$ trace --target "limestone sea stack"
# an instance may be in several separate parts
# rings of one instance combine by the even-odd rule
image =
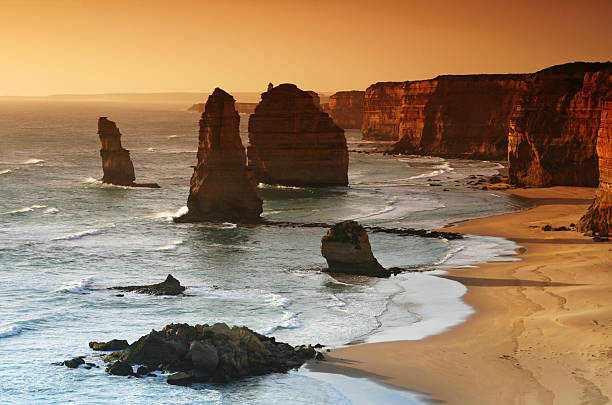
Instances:
[[[341,91],[330,96],[329,103],[329,115],[337,125],[344,129],[360,129],[362,125],[363,116],[365,91]]]
[[[197,156],[198,161],[191,179],[190,192],[187,203],[188,213],[174,220],[178,222],[217,221],[248,222],[258,221],[262,210],[262,203],[251,171],[247,168],[245,150],[239,135],[239,115],[236,111],[234,97],[217,87],[207,100],[204,112],[200,120],[199,141]]]
[[[612,234],[612,92],[607,95],[602,103],[602,112],[597,141],[597,151],[599,162],[599,185],[594,202],[589,208],[586,214],[581,219],[578,225],[578,230],[584,232],[591,231],[602,236],[607,236]]]
[[[100,154],[102,159],[103,169],[103,182],[118,185],[129,186],[133,184],[135,180],[135,173],[133,164],[131,160],[129,151],[123,148],[121,144],[121,134],[115,122],[108,120],[107,117],[100,117],[98,121],[98,133],[101,144]]]
[[[292,84],[281,84],[262,94],[261,101],[249,119],[249,142],[248,151],[249,167],[253,169],[258,182],[275,185],[317,187],[348,185],[348,152],[344,131],[333,122],[329,115],[321,111],[315,104],[311,95]]]
[[[334,273],[343,273],[381,277],[389,277],[391,272],[381,266],[373,255],[366,230],[361,225],[354,221],[342,221],[332,227],[322,239],[321,252],[328,264],[329,272]]]
[[[137,187],[160,188],[156,183],[135,183],[135,173],[133,164],[130,157],[130,152],[122,147],[121,142],[121,134],[115,122],[111,121],[106,117],[100,117],[98,120],[98,133],[101,144],[100,154],[102,159],[103,171],[103,182],[116,185]]]
[[[550,67],[532,75],[527,79],[526,88],[518,103],[510,121],[508,150],[509,180],[513,185],[538,187],[561,185],[584,186],[596,186],[598,182],[598,161],[596,151],[596,140],[602,112],[602,99],[612,88],[612,63],[581,63],[577,62]]]

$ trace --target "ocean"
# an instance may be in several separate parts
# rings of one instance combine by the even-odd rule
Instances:
[[[167,386],[164,376],[141,379],[109,376],[100,368],[74,370],[52,364],[79,355],[92,355],[87,342],[121,338],[130,341],[172,322],[239,324],[291,344],[319,343],[333,347],[369,342],[421,339],[464,321],[474,311],[460,299],[466,290],[462,284],[435,276],[450,267],[467,267],[483,261],[510,260],[516,244],[500,238],[471,236],[453,241],[378,233],[369,234],[373,252],[384,267],[396,266],[416,270],[386,279],[328,275],[319,245],[326,228],[294,228],[272,225],[242,226],[231,223],[203,224],[175,224],[171,219],[185,210],[190,178],[196,161],[198,114],[181,110],[183,106],[155,104],[146,105],[93,102],[0,102],[0,272],[4,286],[0,291],[0,403],[63,403],[284,404],[367,404],[366,395],[377,395],[388,403],[419,404],[419,395],[341,376],[322,376],[305,368],[293,372],[257,377],[225,385],[203,384],[187,387]],[[500,162],[477,161],[350,152],[349,187],[317,189],[259,185],[264,204],[263,217],[270,221],[315,222],[333,223],[351,218],[365,225],[434,229],[458,221],[524,209],[526,202],[504,193],[469,189],[463,182],[470,175],[495,175],[501,167]],[[103,185],[99,180],[102,176],[97,125],[98,116],[107,116],[121,128],[123,146],[131,151],[138,182],[158,182],[162,189],[146,189]],[[187,288],[185,297],[159,297],[129,293],[120,298],[107,287],[162,282],[171,273]],[[350,151],[367,152],[374,146],[361,140],[360,131],[346,131]],[[248,116],[241,115],[241,135],[246,146]],[[442,186],[429,185],[436,179]]]

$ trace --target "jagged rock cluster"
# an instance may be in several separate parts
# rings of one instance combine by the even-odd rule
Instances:
[[[235,101],[233,97],[217,87],[209,97],[200,121],[199,142],[197,155],[198,161],[191,179],[190,192],[187,203],[188,213],[174,220],[178,222],[216,221],[250,222],[259,220],[262,209],[262,204],[252,172],[247,168],[245,150],[239,135],[239,116],[234,107]]]
[[[591,231],[602,236],[612,235],[612,92],[609,92],[602,102],[602,112],[600,126],[597,139],[597,152],[599,159],[599,185],[594,202],[589,208],[587,212],[581,219],[578,225],[578,229],[583,232]]]
[[[159,185],[152,183],[135,183],[135,176],[134,167],[130,157],[130,152],[122,147],[121,142],[121,134],[115,123],[106,117],[100,117],[98,121],[98,133],[101,144],[100,156],[101,154],[104,175],[102,181],[105,183],[124,186],[141,187],[159,188]]]
[[[388,277],[392,274],[382,266],[378,262],[372,253],[367,232],[361,225],[354,221],[342,221],[332,227],[322,239],[321,252],[328,264],[329,272],[336,273],[343,273],[381,277]]]
[[[542,186],[567,185],[580,186],[596,186],[598,182],[598,163],[596,151],[596,139],[602,111],[601,99],[612,87],[612,63],[572,63],[548,68],[529,76],[526,82],[526,88],[522,95],[510,120],[508,154],[509,174],[510,182],[515,185]]]
[[[174,373],[167,377],[168,384],[185,385],[193,383],[212,381],[218,383],[225,383],[237,379],[277,372],[286,372],[300,366],[306,361],[315,357],[316,352],[312,346],[299,346],[293,347],[288,344],[277,342],[272,338],[261,335],[245,327],[229,327],[223,323],[217,323],[211,326],[207,325],[169,324],[160,331],[153,330],[122,350],[111,354],[104,359],[110,364],[106,371],[111,374],[128,376],[135,375],[147,375],[156,370]],[[133,372],[134,365],[139,365],[137,372]]]
[[[329,115],[337,125],[344,129],[361,129],[363,118],[364,103],[365,91],[342,91],[334,94],[329,98]]]
[[[128,286],[122,286],[110,287],[109,289],[129,292],[133,292],[154,295],[178,295],[183,293],[186,288],[180,284],[179,280],[178,280],[169,274],[163,282],[155,284],[150,285]]]
[[[301,90],[292,84],[281,84],[262,94],[262,99],[249,120],[249,142],[248,151],[249,167],[253,169],[258,182],[288,186],[346,186],[348,182],[348,152],[343,130],[333,123],[332,119],[317,106],[309,93]]]

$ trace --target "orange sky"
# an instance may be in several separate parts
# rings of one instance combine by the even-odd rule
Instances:
[[[362,89],[375,81],[423,79],[446,73],[478,73],[531,72],[550,65],[576,60],[603,61],[612,60],[612,0],[515,0],[329,1],[155,0],[0,0],[0,95],[38,95],[70,93],[197,91],[207,92],[218,86],[231,91],[262,91],[267,83],[294,82],[303,88],[326,91]]]

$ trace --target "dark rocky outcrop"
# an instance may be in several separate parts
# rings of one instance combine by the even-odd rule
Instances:
[[[602,109],[602,97],[612,89],[612,63],[571,63],[545,69],[532,75],[527,79],[526,88],[518,103],[510,121],[508,152],[509,174],[510,184],[522,186],[553,186],[557,185],[596,186],[598,182],[598,161],[596,151],[596,142]]]
[[[69,368],[77,368],[81,365],[85,364],[85,361],[83,356],[79,356],[62,362],[61,365],[63,365]],[[55,364],[59,364],[61,363],[57,363]]]
[[[190,192],[187,203],[188,213],[174,220],[178,222],[216,221],[249,222],[258,221],[262,210],[262,204],[252,172],[247,168],[245,150],[239,135],[239,124],[240,118],[234,107],[235,98],[217,87],[207,101],[205,110],[200,121],[199,142],[197,157],[198,161],[191,179]]]
[[[612,91],[604,99],[602,106],[602,112],[597,141],[597,151],[599,162],[599,184],[594,202],[588,209],[587,213],[583,216],[577,226],[579,231],[596,233],[603,236],[612,235]]]
[[[330,96],[329,103],[329,115],[338,126],[345,129],[361,129],[363,120],[365,91],[341,91]]]
[[[235,102],[235,108],[238,113],[249,114],[253,114],[258,103]],[[197,103],[189,107],[187,111],[194,111],[202,114],[205,110],[206,103]]]
[[[381,277],[388,277],[392,274],[379,264],[373,255],[366,230],[361,225],[354,221],[343,221],[331,227],[327,233],[322,239],[321,252],[328,264],[329,272],[354,274]]]
[[[107,342],[89,342],[89,347],[97,351],[113,351],[122,350],[129,346],[127,340],[122,340],[114,339]]]
[[[124,186],[138,187],[159,188],[156,183],[135,183],[135,174],[129,151],[123,148],[121,144],[121,134],[115,123],[107,119],[107,117],[100,117],[98,121],[98,132],[101,144],[100,154],[102,159],[103,171],[104,175],[102,181],[105,183]]]
[[[168,384],[186,385],[196,382],[212,382],[223,383],[242,378],[276,372],[286,372],[300,366],[306,361],[315,357],[316,351],[310,346],[299,346],[293,347],[285,343],[276,342],[274,338],[270,338],[256,333],[245,327],[229,327],[221,322],[211,326],[207,325],[169,324],[160,331],[153,331],[139,339],[121,352],[109,358],[113,362],[106,372],[119,375],[132,375],[132,365],[141,365],[146,367],[146,373],[155,370],[175,373],[168,377]]]
[[[346,186],[348,182],[348,152],[343,130],[333,123],[332,119],[316,106],[311,95],[292,84],[281,84],[262,94],[262,98],[254,113],[249,120],[249,142],[248,151],[249,167],[253,169],[258,182],[288,186],[310,186],[314,187],[335,186]]]
[[[136,286],[122,286],[112,287],[108,289],[130,292],[143,293],[153,295],[177,295],[181,294],[185,291],[185,287],[180,285],[179,281],[169,274],[165,281],[157,284]],[[94,349],[97,350],[115,350],[113,349]],[[98,343],[96,342],[91,342],[90,347],[92,347],[92,343]]]

